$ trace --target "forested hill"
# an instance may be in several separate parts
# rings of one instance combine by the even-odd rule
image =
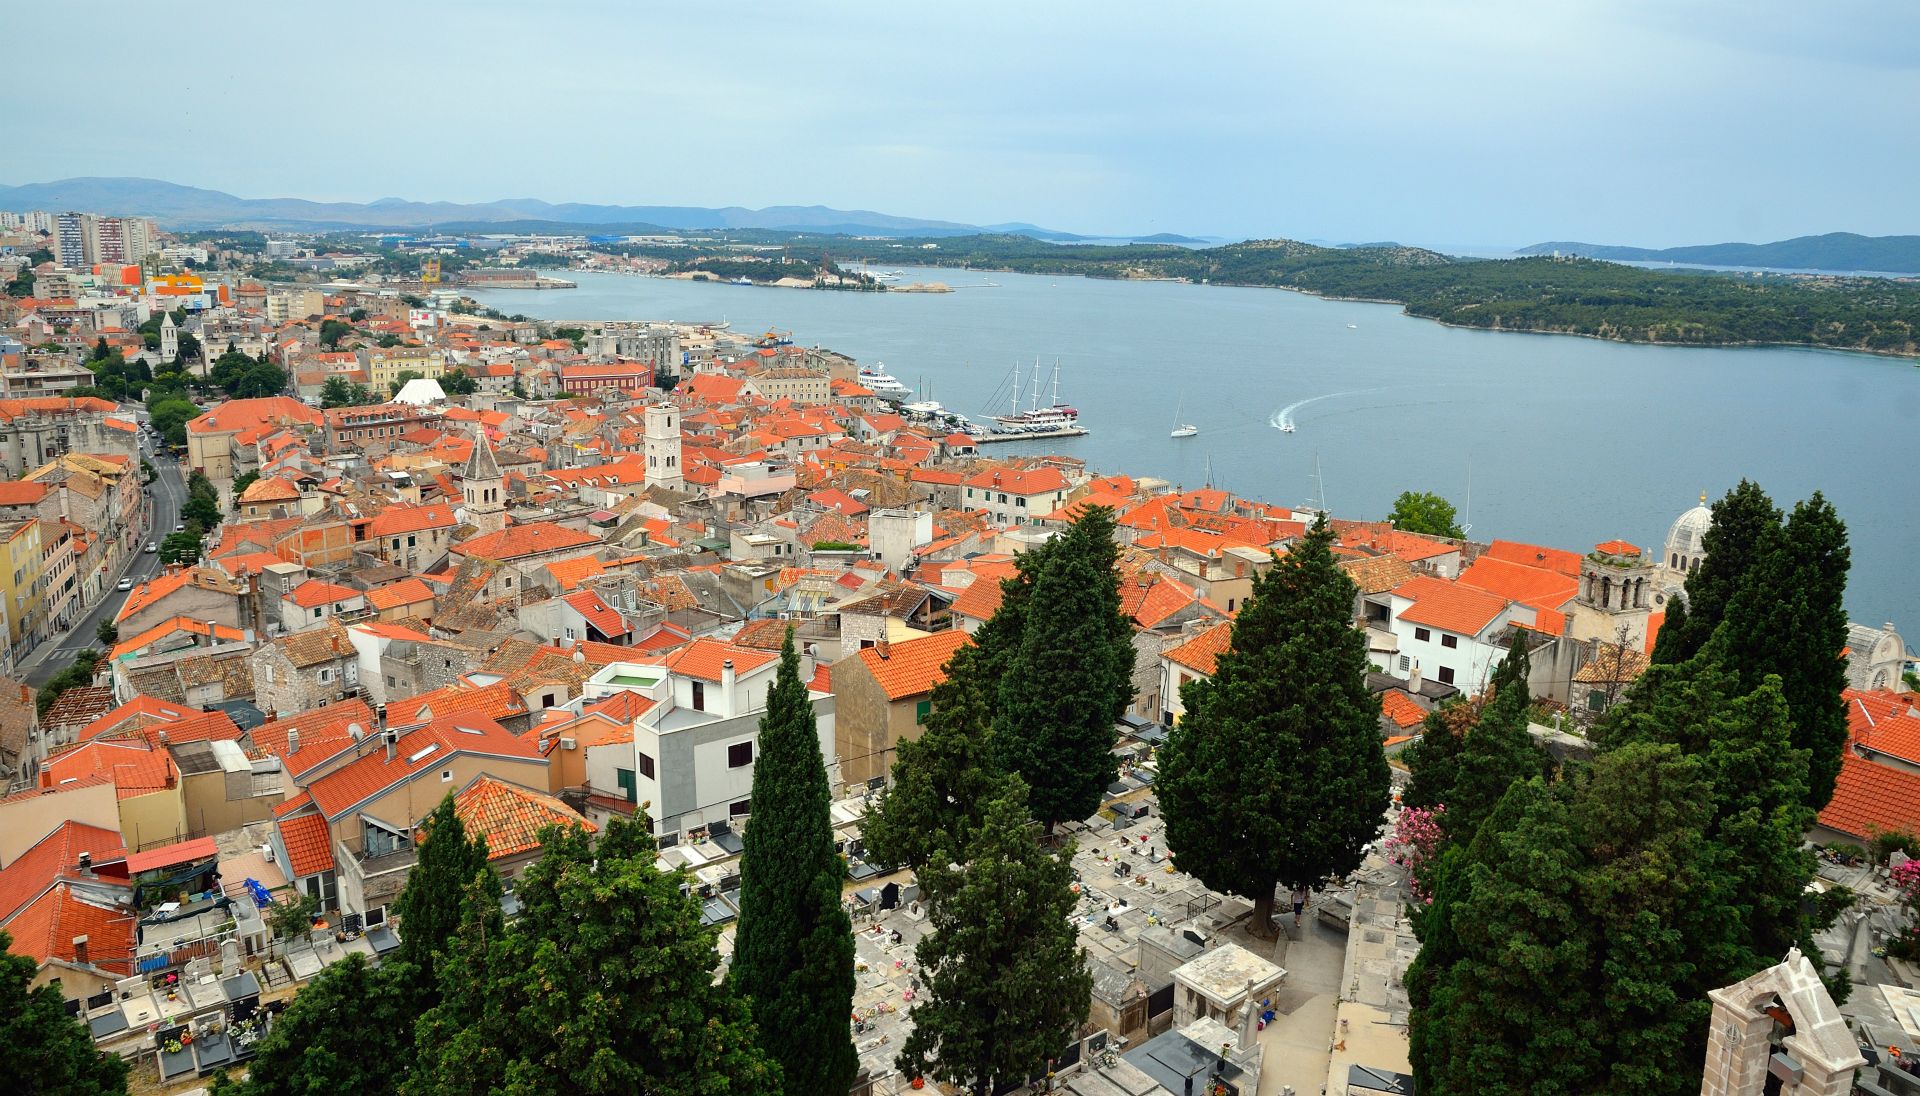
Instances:
[[[866,259],[889,265],[921,264],[1114,278],[1162,278],[1221,284],[1275,286],[1330,296],[1401,303],[1410,314],[1457,325],[1503,330],[1586,335],[1624,341],[1690,345],[1791,344],[1906,355],[1920,352],[1920,283],[1870,278],[1766,276],[1651,270],[1591,260],[1536,257],[1506,260],[1461,259],[1410,247],[1335,249],[1286,240],[1251,241],[1201,250],[1155,245],[1108,246],[1046,243],[1012,236],[971,236],[933,240],[880,241],[804,236],[784,239],[794,255],[822,247],[840,264]]]
[[[1538,244],[1521,250],[1524,255],[1565,255],[1617,261],[1668,262],[1715,266],[1847,272],[1920,273],[1920,235],[1872,237],[1849,233],[1830,233],[1762,244],[1728,243],[1657,249],[1557,241]]]

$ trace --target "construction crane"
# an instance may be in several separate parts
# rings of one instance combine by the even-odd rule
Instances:
[[[422,260],[421,266],[420,281],[424,284],[438,284],[441,276],[441,260],[437,257],[430,257]]]

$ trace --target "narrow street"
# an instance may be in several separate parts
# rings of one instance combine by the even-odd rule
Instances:
[[[159,571],[159,555],[144,552],[145,543],[162,541],[180,520],[179,515],[186,491],[178,462],[156,453],[146,456],[156,469],[152,500],[153,522],[135,551],[131,552],[99,601],[65,633],[48,639],[18,665],[16,675],[36,690],[72,662],[73,655],[96,644],[95,633],[101,620],[112,620],[130,593],[112,588],[122,577],[132,577],[136,586]]]

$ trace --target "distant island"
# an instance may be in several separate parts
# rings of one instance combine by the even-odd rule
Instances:
[[[1873,237],[1851,233],[1837,232],[1761,244],[1727,243],[1655,249],[1559,241],[1536,244],[1518,251],[1523,255],[1563,255],[1624,262],[1660,262],[1725,267],[1911,274],[1920,274],[1920,235]]]
[[[1454,257],[1415,247],[1333,248],[1286,240],[1251,241],[1204,249],[1142,244],[1114,246],[1040,242],[1027,237],[998,235],[880,240],[801,234],[744,233],[731,236],[737,241],[782,242],[793,257],[830,253],[834,262],[943,266],[1016,272],[1285,288],[1329,297],[1402,304],[1409,314],[1457,326],[1509,331],[1579,335],[1625,342],[1697,346],[1796,345],[1906,356],[1920,353],[1920,283],[1882,279],[1650,270],[1589,259],[1540,257],[1500,260]],[[660,255],[684,257],[684,248],[665,247]]]

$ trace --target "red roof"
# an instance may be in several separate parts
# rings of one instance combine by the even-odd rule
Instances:
[[[316,579],[309,579],[294,588],[287,598],[299,607],[308,609],[361,597],[361,591]]]
[[[455,527],[457,523],[449,506],[443,503],[430,503],[416,506],[398,506],[387,509],[374,517],[367,527],[370,536],[381,537],[414,533],[427,529]]]
[[[1548,568],[1517,563],[1483,555],[1460,574],[1458,581],[1462,584],[1540,609],[1557,610],[1578,594],[1578,581],[1576,577]]]
[[[602,543],[598,537],[549,522],[543,522],[510,527],[497,532],[476,537],[454,546],[451,550],[462,555],[491,560],[505,560],[591,545],[597,546]]]
[[[120,832],[69,820],[47,834],[0,871],[0,924],[61,879],[79,878],[78,859],[80,853],[87,852],[96,871],[103,865],[124,859],[125,851]]]
[[[1920,711],[1913,706],[1911,694],[1847,689],[1842,693],[1846,703],[1851,743],[1858,750],[1875,752],[1920,766]]]
[[[212,837],[201,837],[151,850],[130,854],[125,863],[129,874],[134,875],[147,871],[184,864],[218,855],[218,849]]]
[[[368,591],[366,595],[370,606],[377,610],[386,610],[433,600],[435,593],[418,577],[410,577],[402,581]]]
[[[887,645],[884,655],[882,646],[861,649],[856,655],[892,701],[925,695],[945,679],[945,666],[957,650],[971,642],[971,635],[956,629]]]
[[[4,928],[13,936],[11,950],[43,964],[55,959],[77,964],[74,939],[87,937],[88,964],[119,974],[131,974],[135,916],[132,910],[99,905],[73,894],[70,885],[62,883],[54,887],[11,919]]]
[[[628,634],[631,630],[623,617],[615,610],[609,606],[592,590],[582,590],[562,597],[563,601],[578,612],[586,621],[602,635],[611,638]]]
[[[1425,718],[1427,713],[1406,694],[1396,689],[1389,689],[1381,694],[1383,715],[1398,727],[1403,729],[1419,725]]]
[[[724,662],[731,661],[737,674],[744,674],[777,660],[779,656],[774,653],[737,646],[718,640],[703,637],[664,659],[664,664],[673,672],[683,676],[700,678],[707,681],[721,682]]]
[[[1869,761],[1849,752],[1843,753],[1833,797],[1817,818],[1820,824],[1839,833],[1863,839],[1875,833],[1920,833],[1920,775]]]
[[[477,833],[487,838],[488,860],[498,860],[519,855],[540,847],[539,832],[548,825],[581,827],[596,833],[597,827],[553,796],[483,775],[454,797],[454,807],[469,835]]]
[[[1417,625],[1424,625],[1468,636],[1477,636],[1508,607],[1508,599],[1472,587],[1430,576],[1417,575],[1392,591],[1394,597],[1410,599],[1414,603],[1399,614],[1399,619]]]
[[[1200,632],[1192,638],[1164,652],[1164,657],[1177,664],[1196,670],[1210,677],[1215,671],[1218,656],[1231,648],[1231,623],[1224,621]]]
[[[493,719],[476,712],[456,712],[400,735],[392,760],[388,760],[384,748],[375,748],[364,756],[315,780],[308,789],[316,804],[329,819],[337,818],[357,805],[378,796],[420,774],[437,769],[460,754],[477,754],[529,761],[540,760],[538,742],[531,736],[514,736]]]
[[[325,818],[316,812],[280,820],[278,826],[287,855],[287,875],[295,880],[335,869],[335,864],[330,831]]]
[[[1551,570],[1577,578],[1581,568],[1580,554],[1566,550],[1495,539],[1481,558],[1492,558]]]
[[[1065,478],[1058,469],[1050,467],[1022,470],[1007,469],[984,471],[964,480],[964,486],[1027,496],[1053,491],[1065,491],[1069,486]]]

